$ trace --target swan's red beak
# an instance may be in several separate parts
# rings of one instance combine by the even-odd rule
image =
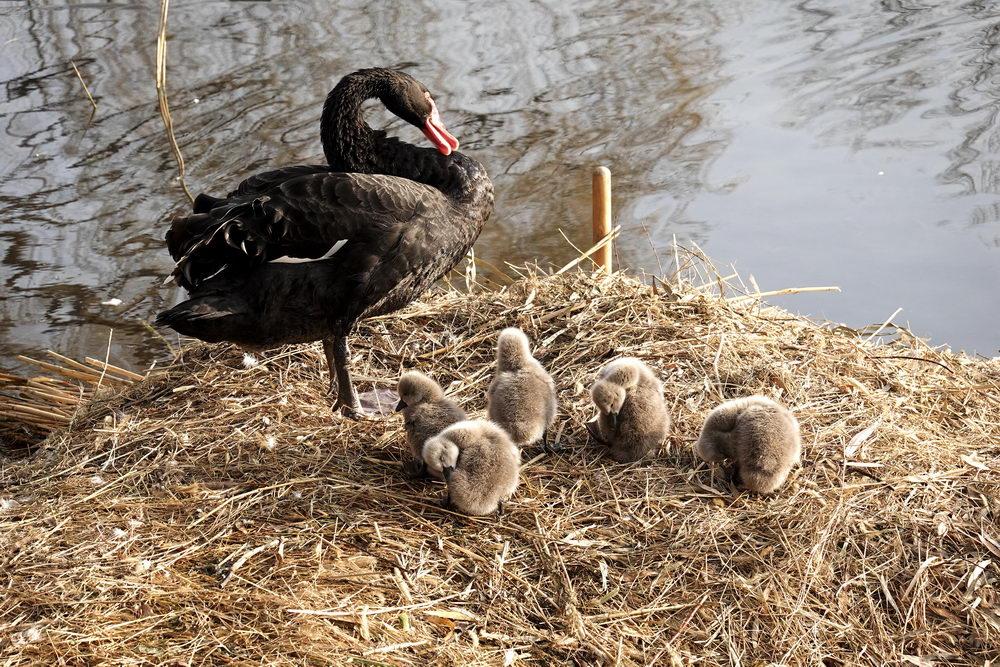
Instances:
[[[441,119],[435,104],[432,99],[428,98],[431,106],[431,113],[424,125],[422,130],[425,135],[443,155],[448,155],[459,147],[459,142],[446,128]]]

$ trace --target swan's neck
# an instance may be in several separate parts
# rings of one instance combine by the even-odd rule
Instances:
[[[386,82],[375,74],[362,71],[343,78],[326,97],[321,120],[321,140],[328,164],[336,171],[369,173],[376,173],[374,160],[375,146],[385,135],[374,130],[365,122],[362,112],[362,105],[366,100],[379,97],[385,92]]]
[[[467,195],[470,185],[470,175],[460,161],[442,155],[433,148],[420,148],[392,137],[387,137],[384,131],[372,129],[363,118],[362,106],[366,100],[377,98],[384,99],[389,93],[389,81],[375,70],[361,71],[343,78],[327,96],[321,120],[321,139],[328,164],[336,171],[390,175],[402,177],[432,186],[451,196],[462,198]]]

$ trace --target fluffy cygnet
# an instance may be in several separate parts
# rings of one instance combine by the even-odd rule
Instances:
[[[429,472],[441,475],[448,483],[448,502],[461,512],[472,515],[487,515],[499,510],[503,501],[514,493],[519,481],[520,452],[506,432],[494,423],[483,419],[458,422],[426,441],[422,455]]]
[[[717,462],[727,459],[735,460],[733,482],[739,487],[758,493],[772,493],[784,483],[791,469],[801,458],[801,439],[798,421],[787,408],[768,398],[761,396],[751,396],[728,401],[718,406],[708,416],[693,450],[699,457],[708,462]]]
[[[410,476],[417,477],[424,476],[426,469],[422,457],[422,451],[425,442],[452,424],[466,419],[466,414],[454,401],[446,397],[442,389],[433,379],[418,371],[409,371],[400,377],[397,389],[400,399],[395,409],[402,412],[407,441],[411,455],[411,460],[404,464],[404,469]]]
[[[591,392],[592,399],[599,412],[595,427],[590,431],[600,441],[608,446],[610,457],[619,462],[630,462],[640,460],[658,448],[666,438],[670,424],[670,419],[665,404],[662,385],[650,368],[639,359],[627,357],[611,362],[601,370]]]
[[[528,337],[518,328],[507,328],[502,331],[498,339],[496,375],[488,391],[488,417],[506,431],[518,447],[525,447],[544,439],[556,416],[557,405],[556,390],[553,380],[538,361],[532,356]]]

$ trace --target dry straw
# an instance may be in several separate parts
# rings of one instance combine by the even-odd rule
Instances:
[[[87,84],[74,61],[70,59],[70,63],[77,77],[81,84],[88,99],[92,106],[92,116],[97,110],[98,106]]]
[[[317,345],[283,349],[246,368],[239,350],[224,346],[186,348],[170,367],[134,384],[130,375],[105,368],[112,390],[74,413],[68,386],[28,385],[40,426],[54,431],[33,457],[4,463],[0,475],[0,660],[6,664],[173,663],[500,664],[983,665],[996,658],[1000,641],[1000,363],[938,351],[889,324],[870,342],[869,333],[821,326],[759,302],[735,279],[723,280],[697,255],[678,254],[684,277],[651,287],[621,274],[597,277],[573,270],[554,277],[529,269],[504,289],[467,294],[446,289],[395,315],[365,322],[353,340],[359,388],[388,387],[405,367],[426,369],[471,412],[483,410],[498,329],[516,324],[527,332],[558,385],[562,412],[554,429],[565,452],[526,457],[520,489],[500,518],[464,518],[437,507],[443,486],[407,480],[399,467],[406,454],[401,421],[355,422],[331,416],[322,354]],[[804,429],[804,464],[776,496],[736,495],[718,470],[695,462],[690,447],[707,412],[722,399],[764,393],[792,406]],[[675,426],[669,450],[654,462],[617,466],[586,441],[587,388],[601,364],[626,353],[647,360],[663,378]],[[100,365],[62,360],[63,373],[93,388]]]
[[[194,199],[186,183],[184,159],[174,133],[172,116],[170,112],[166,86],[167,68],[167,29],[169,9],[169,0],[161,0],[160,9],[160,15],[157,39],[155,82],[158,100],[158,106],[165,131],[178,167],[178,179],[188,199],[193,203]]]

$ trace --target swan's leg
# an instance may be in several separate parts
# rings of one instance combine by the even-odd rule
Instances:
[[[338,336],[334,338],[332,347],[338,385],[338,398],[333,410],[341,409],[345,416],[354,416],[358,414],[360,406],[358,398],[350,377],[349,364],[349,353],[346,336]]]
[[[328,338],[323,340],[323,350],[328,364],[329,380],[329,385],[328,394],[335,399],[338,395],[338,383],[334,350],[334,339]]]

